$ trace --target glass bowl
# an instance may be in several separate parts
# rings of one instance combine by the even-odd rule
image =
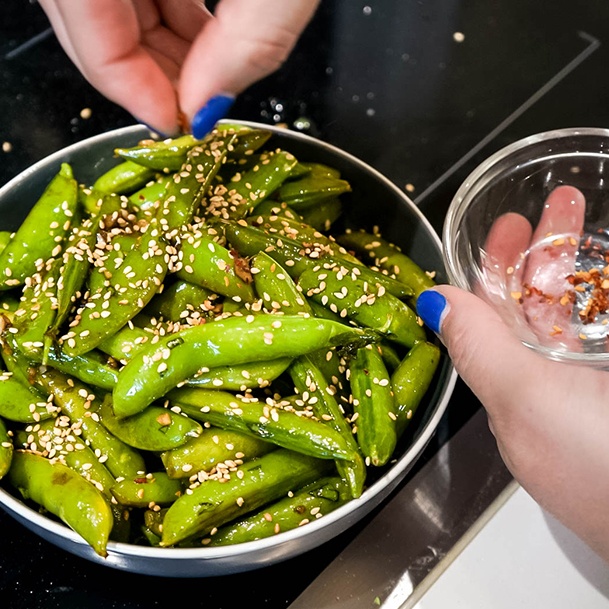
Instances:
[[[524,344],[550,359],[604,368],[609,364],[609,130],[598,128],[568,128],[531,135],[496,152],[473,171],[457,191],[448,210],[443,229],[443,253],[450,283],[475,293],[491,304]]]

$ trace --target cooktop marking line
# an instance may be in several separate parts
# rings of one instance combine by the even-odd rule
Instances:
[[[585,32],[578,32],[578,36],[590,44],[519,107],[507,117],[493,130],[471,149],[458,161],[426,188],[419,196],[414,199],[414,203],[418,205],[432,192],[505,129],[547,93],[600,47],[600,41]]]
[[[37,34],[20,45],[12,50],[5,54],[4,59],[9,60],[13,59],[22,53],[28,50],[32,47],[41,42],[51,35],[53,31],[52,27],[48,27],[48,28]]]

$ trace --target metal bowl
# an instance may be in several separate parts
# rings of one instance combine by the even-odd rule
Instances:
[[[448,356],[443,353],[434,381],[397,448],[393,461],[375,477],[359,499],[353,500],[310,524],[269,538],[225,547],[179,548],[161,548],[114,542],[108,543],[108,557],[102,558],[77,534],[63,524],[44,515],[26,505],[5,481],[0,488],[0,506],[26,527],[51,543],[88,560],[124,571],[167,577],[201,577],[222,575],[252,570],[294,557],[323,544],[346,530],[372,511],[396,488],[413,466],[433,435],[448,404],[457,376]],[[440,239],[424,216],[405,194],[376,170],[340,149],[306,135],[281,128],[253,123],[243,123],[250,126],[271,129],[274,144],[295,154],[299,160],[320,162],[337,168],[354,188],[344,209],[349,225],[370,229],[378,225],[385,237],[395,243],[423,268],[436,271],[438,282],[445,282]],[[79,182],[89,183],[118,161],[112,154],[115,147],[129,147],[150,134],[143,126],[131,126],[102,134],[72,145],[41,160],[6,184],[0,191],[0,230],[15,230],[23,220],[30,205],[38,198],[63,161],[70,162]]]

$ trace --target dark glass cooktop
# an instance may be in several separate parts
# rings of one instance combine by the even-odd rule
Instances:
[[[451,197],[469,172],[493,151],[525,135],[560,127],[609,126],[609,90],[606,85],[609,56],[609,5],[604,0],[537,2],[529,0],[368,0],[325,0],[285,67],[241,96],[232,110],[232,118],[291,125],[347,150],[381,171],[409,193],[439,232]],[[7,609],[139,609],[180,605],[205,608],[321,606],[295,600],[316,582],[324,581],[327,607],[375,607],[391,596],[397,608],[396,593],[370,580],[369,594],[347,599],[343,582],[334,588],[332,578],[350,574],[351,549],[375,545],[374,532],[383,530],[383,518],[420,488],[433,496],[433,461],[454,445],[449,463],[455,463],[455,481],[465,464],[477,465],[459,457],[460,433],[469,433],[486,465],[471,478],[478,485],[500,491],[509,480],[489,440],[479,403],[460,380],[440,427],[419,462],[387,504],[340,537],[309,553],[281,564],[245,574],[197,580],[163,580],[111,570],[79,559],[39,539],[5,514],[0,512],[0,606]],[[134,122],[128,114],[106,100],[86,83],[62,52],[40,7],[32,0],[4,0],[0,5],[0,156],[0,185],[36,161],[65,145]],[[484,506],[445,521],[444,546],[454,542]],[[440,559],[431,555],[425,564],[431,566]],[[83,108],[91,109],[90,118],[81,118]]]

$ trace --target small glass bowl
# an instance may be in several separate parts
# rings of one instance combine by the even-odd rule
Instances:
[[[443,228],[443,250],[449,283],[477,294],[493,306],[524,344],[551,359],[609,369],[609,129],[593,128],[568,128],[536,134],[516,142],[496,152],[473,171],[458,190],[450,205]]]

